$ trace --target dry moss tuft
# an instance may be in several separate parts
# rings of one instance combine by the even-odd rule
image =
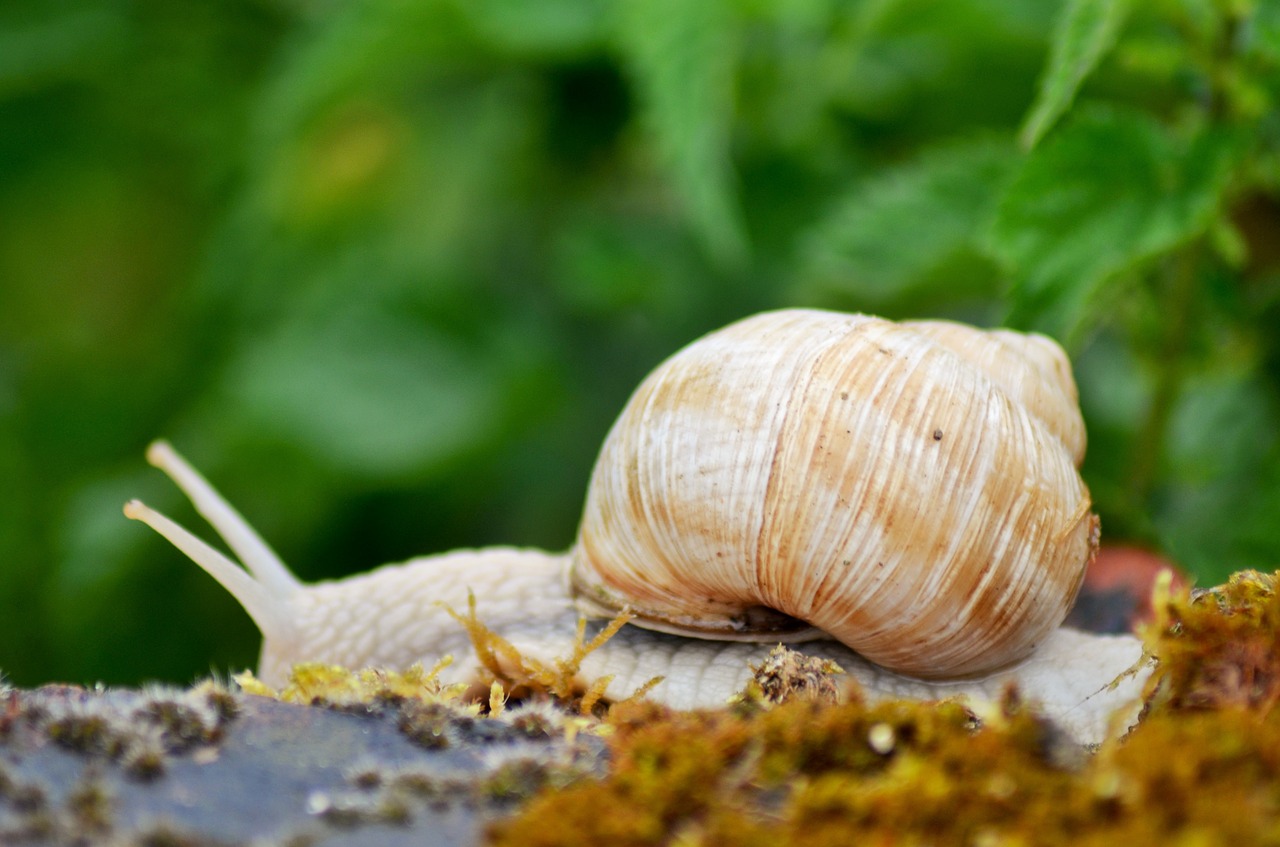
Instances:
[[[780,703],[797,699],[831,703],[839,702],[841,690],[835,678],[846,673],[835,661],[808,656],[779,643],[759,665],[750,665],[752,677],[743,696],[744,700],[760,699],[770,703]]]
[[[510,697],[522,699],[532,696],[548,695],[585,715],[602,714],[608,705],[604,695],[613,676],[603,676],[586,684],[581,676],[581,665],[588,656],[611,638],[635,616],[626,608],[590,639],[586,638],[586,620],[579,618],[572,648],[569,655],[547,662],[523,653],[505,638],[492,630],[477,617],[475,596],[469,593],[467,614],[463,615],[446,606],[446,611],[466,629],[482,666]],[[625,699],[630,700],[640,699],[664,678],[660,676],[650,679]]]

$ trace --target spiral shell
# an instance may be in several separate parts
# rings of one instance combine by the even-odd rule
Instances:
[[[1026,656],[1068,613],[1097,544],[1097,521],[1078,469],[1086,442],[1069,364],[1062,350],[1047,338],[936,321],[896,323],[868,316],[789,309],[750,317],[696,341],[660,365],[637,389],[605,441],[592,477],[568,579],[580,607],[596,614],[630,606],[641,626],[709,638],[776,641],[831,636],[883,667],[927,679],[985,674]]]

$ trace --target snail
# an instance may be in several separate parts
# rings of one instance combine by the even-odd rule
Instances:
[[[1079,472],[1086,439],[1069,363],[1061,347],[1046,337],[937,321],[894,322],[863,315],[792,309],[754,315],[696,340],[656,368],[634,393],[600,448],[575,545],[565,554],[513,548],[466,550],[415,559],[339,581],[301,584],[233,508],[165,442],[152,444],[147,459],[173,479],[244,564],[244,569],[156,511],[132,500],[124,511],[162,534],[231,591],[265,635],[258,673],[267,684],[281,684],[295,661],[400,667],[452,653],[451,679],[474,677],[478,664],[467,634],[444,607],[460,608],[473,593],[481,620],[528,655],[551,660],[570,649],[579,615],[610,616],[625,608],[635,619],[583,662],[583,676],[613,675],[605,696],[618,696],[656,674],[666,677],[649,695],[679,707],[718,705],[745,684],[751,669],[779,641],[806,641],[804,652],[837,661],[871,696],[991,699],[1011,680],[1082,741],[1099,740],[1114,709],[1136,703],[1142,672],[1110,685],[1142,657],[1137,638],[1084,634],[1061,626],[1098,544],[1098,522]]]

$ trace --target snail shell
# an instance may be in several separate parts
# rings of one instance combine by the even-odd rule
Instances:
[[[936,321],[897,323],[867,316],[787,309],[748,318],[696,341],[660,365],[637,389],[606,439],[593,474],[568,578],[581,609],[606,614],[630,606],[640,626],[706,638],[773,641],[831,636],[882,667],[923,678],[960,677],[986,673],[1021,659],[1064,620],[1099,540],[1087,490],[1077,470],[1086,440],[1069,365],[1062,350],[1047,338]]]

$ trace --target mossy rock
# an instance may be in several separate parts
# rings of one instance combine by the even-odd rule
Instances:
[[[191,689],[91,690],[62,686],[0,692],[0,844],[373,844],[630,845],[945,844],[1280,843],[1280,607],[1275,576],[1249,572],[1210,592],[1157,587],[1154,622],[1141,631],[1153,671],[1146,686],[1144,715],[1133,728],[1120,724],[1099,748],[1081,748],[1013,690],[984,710],[959,702],[866,701],[853,689],[831,703],[830,669],[791,655],[757,669],[762,682],[722,709],[682,713],[639,700],[610,706],[591,698],[565,699],[522,680],[496,679],[488,689],[445,688],[418,667],[401,674],[299,665],[288,688],[271,692],[247,674],[236,691],[209,682]],[[796,667],[804,684],[776,685]],[[518,687],[525,701],[506,702]]]
[[[191,689],[93,690],[62,686],[6,693],[0,728],[0,844],[110,844],[452,845],[476,843],[485,824],[547,784],[572,779],[601,767],[604,743],[590,732],[576,732],[576,718],[552,705],[531,705],[488,718],[458,699],[402,696],[383,689],[362,700],[315,698],[315,706],[293,703],[205,684]]]

